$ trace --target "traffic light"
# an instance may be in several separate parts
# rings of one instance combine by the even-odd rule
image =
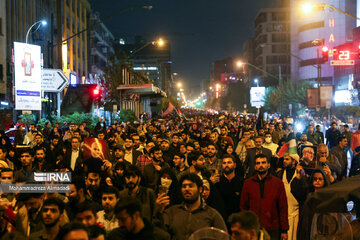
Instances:
[[[91,92],[92,94],[92,98],[93,98],[95,103],[99,103],[102,97],[102,93],[100,88],[98,87],[100,86],[97,86],[93,88]]]
[[[328,60],[329,48],[326,46],[322,46],[321,50],[322,54],[322,58],[324,62],[327,62]]]

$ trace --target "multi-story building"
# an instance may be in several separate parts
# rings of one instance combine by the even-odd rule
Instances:
[[[235,63],[233,58],[230,57],[225,59],[214,61],[213,66],[214,82],[221,82],[222,78],[222,75],[224,78],[224,74],[230,73],[234,73],[234,65]]]
[[[79,32],[88,28],[89,26],[88,22],[90,14],[90,3],[86,0],[57,0],[58,2],[57,14],[58,18],[58,28],[61,32],[61,36],[59,36],[58,42],[63,41],[62,45],[56,47],[61,47],[62,51],[61,59],[63,64],[62,69],[69,78],[70,75],[71,84],[78,84],[85,83],[85,81],[88,76],[88,44],[87,33],[86,31],[74,37],[72,36]],[[72,37],[69,41],[64,42],[64,40]]]
[[[89,76],[88,81],[92,83],[98,83],[98,77],[103,74],[106,68],[110,62],[111,57],[114,56],[115,52],[114,47],[113,48],[115,39],[113,35],[109,30],[103,23],[97,24],[101,21],[98,11],[90,14],[90,22],[89,20],[90,25],[97,25],[88,32],[89,38],[88,56],[89,56],[88,62],[89,64],[88,68],[89,72]]]
[[[303,1],[291,0],[291,73],[291,77],[294,82],[301,81],[307,81],[312,82],[316,87],[318,84],[325,85],[338,85],[334,77],[334,67],[330,65],[330,61],[322,62],[321,48],[324,44],[330,49],[329,54],[329,60],[332,60],[332,51],[334,47],[343,44],[352,39],[352,31],[356,24],[356,20],[345,15],[328,7],[319,7],[319,4],[328,4],[343,11],[347,12],[355,16],[357,7],[357,0],[312,0],[311,3],[318,7],[313,7],[313,12],[306,14],[301,11]],[[322,70],[318,71],[317,64]]]
[[[268,77],[270,76],[264,72],[270,73],[274,76],[281,76],[281,78],[285,80],[290,77],[290,58],[289,54],[290,50],[290,19],[288,6],[285,2],[280,5],[270,8],[264,8],[260,9],[255,19],[255,35],[254,46],[255,50],[254,57],[254,65],[264,70],[265,72],[257,71],[259,70],[254,70],[254,75],[256,75],[262,85],[278,85],[278,80],[273,77]]]
[[[6,65],[6,1],[4,0],[0,0],[0,100],[5,100],[7,91],[6,82],[7,84],[6,74],[7,76]]]
[[[26,36],[28,31],[28,43],[38,45],[41,47],[42,57],[43,61],[42,62],[44,68],[55,68],[62,63],[57,60],[56,56],[59,52],[53,46],[58,35],[58,28],[55,26],[59,25],[56,16],[57,10],[57,0],[40,0],[36,1],[14,0],[7,0],[0,3],[6,7],[0,7],[1,11],[6,11],[6,18],[4,18],[4,26],[3,30],[5,34],[6,42],[6,50],[4,55],[6,58],[6,69],[3,71],[6,77],[6,89],[5,100],[11,102],[10,106],[13,107],[14,100],[13,91],[13,51],[14,42],[26,42]],[[40,23],[41,19],[47,22],[46,26],[41,26]],[[31,27],[35,22],[40,22],[32,27]]]

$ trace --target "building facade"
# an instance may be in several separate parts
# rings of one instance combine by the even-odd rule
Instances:
[[[6,1],[4,0],[0,0],[0,98],[3,102],[6,98],[7,88],[7,80],[6,75],[7,77],[6,58],[7,49],[6,46]],[[1,104],[0,107],[2,107]]]
[[[88,76],[88,40],[86,31],[75,36],[74,35],[89,27],[90,9],[90,3],[86,0],[57,0],[58,2],[57,14],[59,22],[58,28],[61,33],[60,39],[57,41],[63,43],[56,48],[61,48],[61,58],[63,71],[69,78],[72,84],[83,84]],[[71,37],[72,38],[65,42],[63,41]]]
[[[294,82],[303,81],[314,83],[314,86],[321,85],[338,85],[334,77],[334,67],[330,65],[330,60],[332,60],[333,50],[336,46],[340,45],[352,40],[352,31],[356,26],[356,20],[342,13],[333,10],[328,7],[315,7],[313,12],[306,14],[301,11],[303,1],[291,0],[291,77]],[[357,0],[312,0],[311,4],[328,4],[356,16]],[[321,48],[324,44],[329,47],[329,61],[323,62],[321,54]],[[322,70],[318,72],[318,64]]]
[[[89,45],[88,50],[88,54],[89,58],[88,61],[89,67],[88,65],[89,74],[88,83],[98,83],[98,79],[100,75],[101,75],[105,72],[106,68],[110,62],[111,57],[115,55],[114,45],[115,39],[113,35],[106,26],[102,22],[93,28],[88,32]],[[93,25],[101,21],[98,11],[90,14],[90,24]]]
[[[254,65],[273,75],[280,79],[286,80],[290,78],[290,58],[289,54],[290,50],[290,23],[289,8],[284,5],[277,8],[261,8],[255,19],[254,60]],[[254,69],[254,75],[256,75],[262,85],[268,86],[271,85],[276,85],[280,82],[273,77],[269,77],[269,75],[263,72]]]

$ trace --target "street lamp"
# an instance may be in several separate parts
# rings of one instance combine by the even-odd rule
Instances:
[[[178,84],[177,82],[177,87],[180,88],[182,87],[182,83],[180,81]]]
[[[316,10],[318,11],[323,10],[327,7],[331,9],[339,12],[357,20],[360,20],[360,18],[357,17],[351,14],[333,6],[329,4],[324,3],[316,4],[308,3],[306,3],[302,5],[302,10],[304,14],[308,14]]]
[[[162,47],[165,43],[165,41],[161,38],[157,39],[159,40],[149,42],[144,45],[141,47],[130,53],[129,57],[130,57],[137,53],[143,49],[150,45],[156,45],[160,47]]]
[[[257,85],[258,88],[259,86],[259,82],[258,78],[255,78],[254,81],[254,83],[258,84]]]
[[[27,32],[26,37],[26,45],[28,42],[28,36],[30,32],[30,31],[35,25],[39,24],[37,28],[34,32],[36,32],[41,26],[45,26],[47,25],[47,21],[45,20],[42,20],[38,21],[31,25]]]

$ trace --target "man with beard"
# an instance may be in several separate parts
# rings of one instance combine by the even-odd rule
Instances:
[[[215,186],[220,194],[224,202],[225,210],[225,220],[233,213],[239,212],[240,210],[239,204],[240,200],[240,196],[243,184],[243,177],[236,174],[235,170],[236,166],[235,158],[231,155],[224,155],[222,159],[222,170],[223,174],[220,177],[220,181],[215,184]]]
[[[150,188],[144,187],[140,185],[141,179],[141,172],[136,166],[128,164],[126,168],[124,173],[126,185],[126,188],[119,193],[119,200],[129,196],[138,198],[141,201],[143,217],[150,221],[151,221],[154,214],[155,208],[155,203],[156,199],[154,191]]]
[[[136,165],[136,162],[139,156],[143,154],[141,152],[134,149],[133,146],[133,141],[131,137],[130,136],[126,136],[124,140],[125,153],[124,158],[125,160],[134,165]]]
[[[115,208],[115,213],[119,221],[120,227],[110,232],[107,239],[110,240],[148,240],[170,240],[170,235],[163,230],[158,227],[153,225],[152,223],[142,216],[142,211],[141,202],[137,199],[132,197],[128,197],[118,202]]]
[[[326,141],[326,145],[328,145],[330,149],[334,147],[338,144],[338,139],[341,135],[340,131],[337,128],[337,124],[336,122],[332,122],[330,128],[326,130],[325,135]]]
[[[215,184],[215,183],[219,182],[222,169],[222,163],[221,159],[219,159],[217,155],[218,151],[218,150],[215,144],[211,143],[209,143],[207,147],[207,153],[208,155],[205,164],[206,169],[210,171],[211,175],[211,176],[210,180]]]
[[[31,175],[35,170],[33,167],[34,155],[34,151],[29,148],[24,148],[20,156],[20,160],[22,165],[22,168],[19,170],[15,172],[15,182],[25,182],[31,179]]]
[[[28,145],[34,141],[34,136],[37,131],[36,128],[35,124],[31,124],[30,127],[30,131],[27,132],[24,138],[23,144],[26,145]]]
[[[114,158],[112,162],[114,166],[117,162],[124,162],[124,156],[125,152],[123,148],[120,146],[115,146],[113,149]]]
[[[260,154],[264,154],[267,158],[270,161],[272,157],[272,153],[271,150],[268,149],[263,147],[263,141],[262,137],[258,136],[257,135],[254,139],[255,144],[255,148],[253,148],[247,149],[247,153],[246,158],[244,164],[244,171],[247,172],[246,177],[247,178],[251,177],[253,176],[255,172],[254,169],[255,171],[254,165],[255,167],[255,159],[256,155]]]
[[[272,239],[287,240],[287,232],[289,228],[288,219],[288,209],[286,195],[284,185],[281,180],[269,174],[270,162],[265,154],[259,154],[255,156],[255,168],[256,174],[245,181],[242,190],[240,204],[241,211],[250,210],[254,212],[259,217],[261,225],[268,231]]]
[[[33,233],[30,236],[30,240],[41,240],[45,239],[52,240],[57,239],[57,237],[60,231],[60,218],[62,217],[64,210],[64,204],[60,199],[56,198],[48,198],[50,199],[46,199],[43,205],[41,212],[42,218],[41,220],[45,227],[43,230]]]
[[[159,173],[163,167],[169,167],[169,165],[165,162],[164,161],[162,157],[162,150],[158,147],[156,146],[150,150],[150,157],[151,155],[152,162],[144,167],[144,171],[143,175],[146,186],[155,190],[156,185],[158,181],[159,175]]]
[[[35,167],[36,171],[43,172],[54,170],[54,166],[53,164],[49,162],[49,160],[46,155],[46,149],[43,147],[36,149],[35,160]]]
[[[17,214],[16,225],[16,230],[28,236],[32,233],[39,231],[43,228],[43,224],[41,221],[42,216],[41,215],[41,208],[43,204],[43,194],[37,193],[22,193],[19,195],[18,202],[24,203],[24,206],[20,208]]]
[[[110,231],[118,227],[119,227],[118,219],[116,217],[114,213],[114,209],[116,204],[118,201],[119,197],[119,193],[117,189],[113,187],[106,187],[102,192],[102,204],[103,210],[97,212],[97,222],[102,225],[103,225],[106,231]]]
[[[117,145],[115,140],[115,136],[113,132],[111,132],[107,135],[107,139],[106,141],[109,148],[110,149],[114,149],[116,146]]]
[[[178,175],[178,178],[181,178],[182,175],[190,173],[194,173],[198,175],[203,179],[204,178],[210,178],[211,174],[206,168],[205,165],[205,161],[206,161],[203,155],[199,152],[192,152],[187,158],[188,162],[192,164],[190,166],[189,168]]]
[[[288,213],[289,229],[287,233],[288,235],[288,239],[292,239],[297,240],[297,228],[299,220],[299,204],[298,202],[292,193],[291,185],[292,181],[296,178],[296,173],[297,175],[296,168],[297,162],[299,162],[299,156],[296,154],[291,154],[284,156],[283,163],[283,169],[278,172],[277,175],[283,182],[286,194],[288,206]]]
[[[62,147],[60,143],[59,144],[60,138],[58,135],[53,135],[50,140],[49,153],[52,159],[56,159],[58,156],[62,155]]]
[[[141,173],[143,174],[145,166],[151,163],[152,163],[152,159],[150,155],[150,151],[154,146],[155,148],[155,143],[151,141],[147,143],[143,154],[139,156],[136,162],[136,166],[140,169]]]
[[[76,212],[76,209],[78,205],[84,202],[89,201],[86,192],[86,186],[83,177],[79,176],[75,176],[73,177],[72,178],[72,183],[70,184],[70,188],[71,192],[70,193],[66,193],[66,197],[67,197],[69,201],[66,206],[66,209],[70,219],[74,219],[74,212]],[[97,210],[101,206],[99,205],[94,202],[92,202]]]
[[[163,155],[162,156],[164,161],[172,167],[173,167],[173,161],[172,163],[173,156],[173,152],[170,152],[169,147],[170,147],[169,142],[169,140],[165,139],[163,139],[160,146],[161,150]]]
[[[183,199],[184,200],[182,204],[175,205],[170,207],[164,211],[164,207],[158,212],[162,213],[159,217],[161,218],[165,228],[171,235],[172,239],[183,240],[187,240],[193,232],[201,228],[208,227],[213,227],[227,232],[227,229],[225,223],[219,212],[207,205],[201,198],[201,193],[203,190],[203,181],[196,173],[188,173],[181,176],[179,182]]]
[[[101,197],[99,189],[100,189],[101,178],[99,172],[95,170],[89,170],[85,178],[87,193],[89,195],[90,199],[100,204],[101,204]]]

